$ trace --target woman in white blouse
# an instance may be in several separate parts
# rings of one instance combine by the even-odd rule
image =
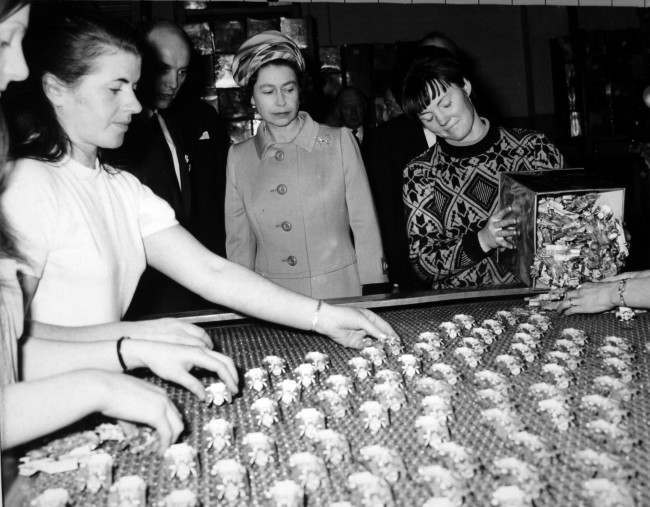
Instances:
[[[169,319],[132,323],[120,321],[146,262],[209,300],[259,318],[325,334],[344,346],[361,347],[367,334],[378,338],[395,332],[372,312],[328,305],[278,287],[250,271],[210,253],[176,222],[171,208],[130,175],[101,163],[101,148],[119,147],[132,115],[141,110],[133,92],[140,75],[140,57],[135,40],[123,27],[98,20],[70,16],[52,21],[50,29],[38,34],[43,44],[31,64],[33,77],[41,85],[30,116],[36,120],[18,147],[22,158],[16,161],[2,204],[24,261],[19,264],[27,299],[33,299],[30,334],[39,338],[69,340],[73,344],[31,339],[24,345],[25,370],[54,376],[74,368],[98,368],[109,370],[147,366],[161,376],[180,383],[202,397],[201,383],[187,372],[195,365],[216,371],[231,389],[236,392],[236,372],[230,358],[208,349],[209,339],[200,328]],[[148,423],[160,430],[164,446],[174,440],[182,429],[181,417],[160,389],[123,375],[98,383],[87,382],[87,370],[64,375],[77,375],[75,395],[64,411],[51,406],[59,419],[37,423],[26,431],[16,409],[4,411],[13,418],[4,427],[15,444],[95,410]],[[9,406],[33,412],[39,410],[21,394],[29,385],[23,382],[4,396]],[[54,389],[53,376],[42,384],[42,389]],[[133,338],[120,341],[116,356],[116,341],[121,337]]]

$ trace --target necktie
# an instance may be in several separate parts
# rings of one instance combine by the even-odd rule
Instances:
[[[361,142],[359,128],[355,128],[351,130],[353,131],[352,132],[356,141],[357,141],[358,145],[361,146]]]
[[[154,115],[157,119],[166,142],[169,148],[173,161],[174,169],[180,192],[185,216],[189,217],[191,209],[191,190],[189,174],[187,167],[179,159],[178,151],[170,132],[166,122],[160,113],[154,110]]]

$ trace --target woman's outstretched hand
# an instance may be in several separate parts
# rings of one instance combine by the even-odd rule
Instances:
[[[580,313],[600,313],[611,309],[617,306],[618,299],[617,282],[614,281],[610,282],[596,282],[584,283],[577,288],[566,292],[564,300],[560,302],[557,310],[566,315],[570,315]]]
[[[366,309],[360,309],[342,306],[335,306],[323,303],[318,316],[317,324],[314,330],[329,337],[336,342],[347,347],[359,349],[364,347],[367,343],[366,338],[369,336],[378,340],[393,337],[397,339],[397,334],[387,322],[371,311]]]

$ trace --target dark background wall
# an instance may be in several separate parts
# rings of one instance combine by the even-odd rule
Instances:
[[[414,40],[435,29],[447,34],[475,59],[477,75],[498,102],[500,109],[505,117],[524,117],[532,115],[552,115],[554,110],[551,73],[549,39],[569,34],[569,7],[530,7],[437,5],[368,4],[312,4],[302,5],[303,12],[315,19],[320,45],[338,45],[346,43],[386,43],[398,40]],[[640,27],[636,8],[574,8],[579,29],[594,30],[610,30]],[[525,38],[530,46],[529,66],[534,87],[534,111],[529,111],[526,81]]]
[[[348,43],[391,43],[397,41],[416,40],[432,30],[439,30],[450,36],[474,59],[476,73],[487,94],[493,98],[502,114],[514,124],[518,122],[543,129],[552,122],[554,103],[549,39],[567,35],[576,30],[618,30],[639,28],[642,9],[627,7],[584,7],[465,5],[351,3],[297,3],[294,10],[298,15],[312,17],[319,45],[340,45]],[[184,22],[179,3],[165,0],[142,1],[99,0],[106,10],[135,18],[145,15],[157,19],[167,19]],[[233,2],[215,2],[216,9],[227,11],[273,11],[275,5],[280,9],[286,8],[287,3]]]

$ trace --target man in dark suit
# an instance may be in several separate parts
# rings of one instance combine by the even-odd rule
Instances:
[[[108,159],[116,165],[133,173],[174,209],[178,221],[212,251],[221,255],[225,254],[225,232],[223,212],[225,185],[225,164],[228,146],[228,139],[225,125],[212,107],[190,93],[178,96],[188,74],[191,56],[191,44],[182,29],[173,23],[163,21],[151,25],[145,33],[147,45],[143,61],[143,71],[138,92],[144,110],[133,119],[123,145],[120,149],[108,154]],[[175,312],[212,306],[158,272],[149,267],[142,277],[127,316],[132,317],[155,313]]]
[[[367,174],[375,202],[388,268],[389,280],[393,285],[397,284],[401,291],[423,290],[428,288],[413,272],[408,254],[408,241],[405,225],[405,217],[402,198],[402,172],[410,160],[426,150],[428,146],[421,124],[403,114],[367,132],[363,148]]]

